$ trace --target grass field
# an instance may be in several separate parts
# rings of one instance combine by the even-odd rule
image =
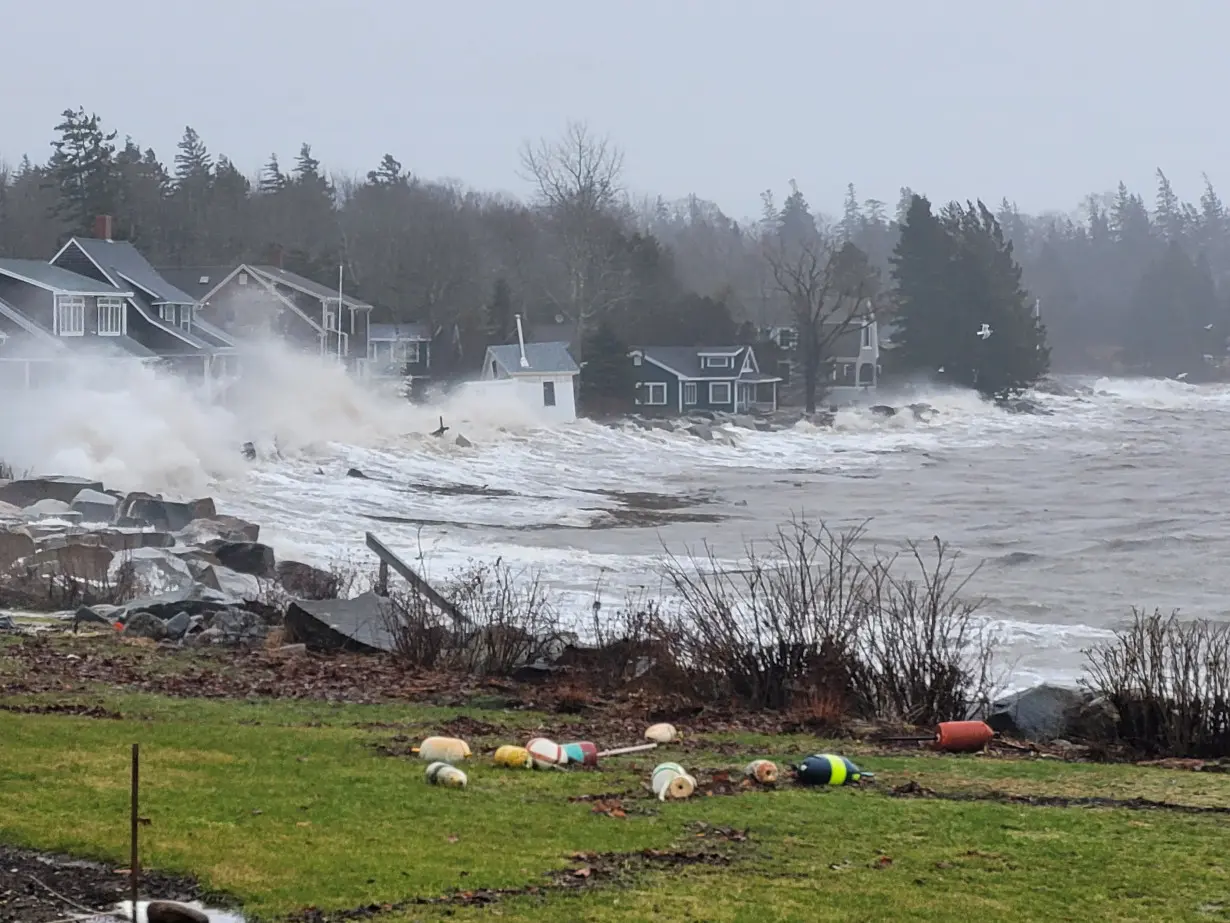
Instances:
[[[1028,759],[886,755],[805,737],[717,736],[686,740],[686,748],[608,760],[602,771],[534,772],[495,769],[479,748],[522,741],[544,717],[529,713],[409,706],[167,699],[147,694],[6,697],[0,716],[0,842],[126,862],[129,745],[141,744],[144,865],[188,873],[241,901],[249,917],[273,921],[314,905],[326,912],[452,896],[448,903],[396,906],[376,918],[384,921],[573,918],[592,920],[1083,920],[1230,920],[1230,877],[1225,850],[1230,815],[1119,807],[1043,807],[1024,803],[893,796],[892,789],[910,780],[939,794],[1047,796],[1144,799],[1199,808],[1230,806],[1230,776]],[[738,770],[754,755],[789,760],[823,749],[846,753],[879,776],[873,788],[763,790],[661,805],[642,789],[653,763],[673,757],[699,772]],[[469,788],[456,792],[425,785],[422,762],[380,751],[402,748],[461,715],[492,726],[475,738]],[[17,712],[50,703],[86,705],[121,714],[120,718]],[[618,793],[624,817],[595,812],[593,803],[572,797]],[[486,889],[528,889],[534,892],[488,895]]]

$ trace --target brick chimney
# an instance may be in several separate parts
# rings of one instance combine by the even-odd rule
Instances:
[[[109,215],[100,215],[95,218],[94,225],[94,237],[100,240],[111,241],[113,238],[113,217]]]

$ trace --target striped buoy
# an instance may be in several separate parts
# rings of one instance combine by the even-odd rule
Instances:
[[[818,754],[806,758],[799,766],[795,767],[796,780],[803,785],[839,785],[856,784],[862,781],[871,781],[874,777],[872,773],[864,772],[847,758],[831,754]]]
[[[568,756],[564,749],[557,743],[545,738],[533,738],[527,744],[526,749],[536,768],[544,769],[562,766],[568,762]]]
[[[696,781],[679,763],[667,762],[659,765],[654,769],[651,779],[651,788],[660,801],[664,801],[668,798],[677,799],[686,799],[692,795],[696,787]]]
[[[431,763],[427,768],[425,775],[429,784],[453,788],[464,788],[468,781],[465,772],[446,762],[439,761]]]
[[[598,749],[594,743],[586,741],[563,744],[564,751],[570,763],[576,763],[588,767],[598,766]]]

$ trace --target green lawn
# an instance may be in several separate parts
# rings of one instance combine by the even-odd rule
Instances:
[[[603,772],[531,772],[494,769],[485,753],[471,761],[466,791],[426,786],[421,762],[381,754],[371,745],[425,736],[460,713],[505,728],[478,743],[522,742],[541,715],[412,706],[336,706],[323,703],[206,701],[104,693],[87,701],[123,714],[122,720],[0,711],[0,841],[126,862],[129,745],[142,745],[143,864],[196,875],[209,887],[236,895],[251,915],[273,920],[310,904],[331,910],[484,889],[541,886],[539,894],[506,897],[491,905],[414,906],[382,915],[384,923],[414,920],[567,917],[590,920],[814,921],[819,920],[1230,920],[1230,816],[1150,810],[1061,808],[890,797],[890,787],[911,779],[935,791],[1142,798],[1202,806],[1230,805],[1230,776],[991,757],[889,756],[801,737],[722,736],[645,756],[611,759]],[[739,769],[752,755],[784,758],[834,747],[880,775],[876,788],[756,792],[661,805],[640,792],[653,763],[673,757],[696,769]],[[712,853],[706,863],[677,866],[659,856],[621,863],[621,874],[609,874],[611,859],[575,856],[646,851]],[[570,796],[625,791],[626,818],[606,816]],[[697,827],[698,823],[749,830],[746,842]],[[9,698],[5,706],[49,701]]]

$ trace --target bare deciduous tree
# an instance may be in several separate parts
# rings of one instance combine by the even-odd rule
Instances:
[[[595,137],[583,122],[569,122],[561,138],[525,145],[520,155],[525,178],[534,185],[538,207],[544,212],[559,245],[556,254],[561,276],[558,287],[550,286],[546,294],[562,314],[572,322],[578,347],[595,320],[627,299],[627,275],[620,260],[623,153],[606,137]]]
[[[778,232],[769,232],[764,238],[764,253],[777,289],[788,303],[797,338],[796,347],[803,375],[805,405],[807,413],[814,413],[822,390],[822,374],[837,341],[851,331],[861,329],[870,312],[876,277],[864,254],[851,244],[839,244],[836,239],[817,231],[793,240]]]

